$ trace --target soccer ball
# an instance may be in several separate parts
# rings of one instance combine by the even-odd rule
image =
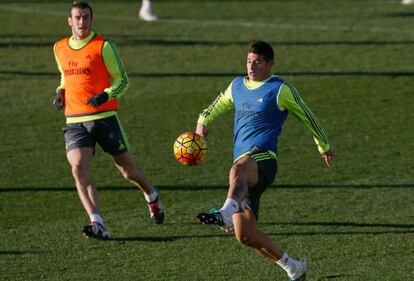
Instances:
[[[174,143],[173,148],[175,157],[180,164],[187,165],[196,165],[202,163],[206,156],[207,148],[207,144],[205,140],[198,134],[194,132],[190,131],[184,133],[177,137]]]

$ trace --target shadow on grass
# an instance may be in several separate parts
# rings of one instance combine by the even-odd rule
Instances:
[[[322,71],[318,72],[314,71],[297,71],[295,72],[279,72],[278,75],[285,76],[310,76],[343,77],[356,76],[377,77],[375,76],[384,77],[407,77],[414,76],[414,71]],[[189,72],[153,73],[141,73],[131,72],[127,74],[130,77],[155,78],[188,77],[199,77],[203,78],[220,77],[229,77],[244,76],[244,73],[224,72],[215,72],[211,73],[205,72]],[[29,76],[37,77],[38,76],[42,77],[46,76],[55,77],[59,76],[58,72],[36,71],[10,70],[0,70],[0,75]]]
[[[0,251],[0,256],[20,256],[35,255],[40,254],[40,252],[32,251],[13,251],[9,250],[11,251]]]
[[[317,279],[317,281],[330,280],[340,279],[343,280],[356,280],[355,275],[345,274],[339,274],[335,275],[331,275],[323,276],[321,278]]]
[[[384,16],[394,18],[399,18],[414,17],[414,13],[412,12],[399,12],[397,13],[391,13]]]
[[[394,230],[381,230],[359,231],[353,231],[355,230],[347,231],[302,231],[290,232],[266,233],[273,236],[308,236],[331,235],[372,235],[395,234],[414,234],[414,224],[400,224],[378,223],[366,223],[344,222],[281,222],[283,223],[278,222],[272,223],[266,222],[264,223],[259,223],[262,225],[278,225],[301,226],[326,226],[343,227],[347,227],[352,229],[359,228],[391,228]]]
[[[354,230],[344,231],[330,231],[326,230],[318,231],[306,231],[284,232],[280,232],[274,233],[266,231],[266,234],[273,236],[329,236],[338,235],[336,236],[345,235],[369,235],[404,234],[414,234],[414,224],[396,224],[374,223],[337,222],[278,222],[274,223],[266,222],[264,223],[260,223],[260,225],[279,225],[302,226],[328,226],[358,228],[365,227],[373,228],[371,227],[388,228],[398,228],[403,230],[389,229],[391,230],[376,230],[358,231]],[[226,238],[233,237],[235,233],[224,233],[217,229],[217,234],[199,235],[179,235],[175,236],[149,237],[148,236],[142,237],[117,237],[109,239],[109,241],[115,241],[123,243],[131,241],[134,242],[172,242],[185,239],[191,239],[220,238]],[[195,224],[199,225],[199,223],[185,223],[187,224]]]
[[[131,241],[146,242],[173,242],[178,240],[189,239],[207,238],[220,237],[229,237],[229,234],[226,234],[222,233],[224,234],[204,235],[179,235],[175,236],[153,237],[117,237],[108,239],[108,241],[127,242]]]
[[[364,189],[389,188],[408,189],[414,189],[414,184],[281,184],[279,185],[273,185],[268,188],[283,189],[325,189],[341,188]],[[75,187],[0,187],[0,193],[34,192],[74,192],[76,191]],[[157,189],[168,191],[197,191],[220,190],[227,190],[227,185],[213,185],[205,186],[183,185],[157,185]],[[98,186],[98,191],[110,192],[115,191],[137,191],[137,188],[130,186]]]
[[[112,34],[105,36],[115,42],[120,46],[163,46],[167,47],[186,46],[247,46],[249,42],[245,41],[222,41],[200,40],[184,40],[162,39],[141,39],[136,36]],[[410,45],[414,44],[414,40],[392,40],[370,41],[366,40],[354,41],[348,41],[333,40],[329,41],[270,41],[269,43],[273,46],[277,47],[282,46],[309,46],[313,47],[318,46],[380,46]],[[23,34],[14,35],[0,35],[0,38],[23,38],[23,40],[14,39],[13,41],[4,42],[0,42],[0,48],[33,47],[46,47],[50,48],[58,38],[53,36],[45,35]],[[407,16],[412,16],[412,14],[402,14],[393,14],[397,17]],[[33,40],[28,41],[29,37]]]
[[[399,230],[389,231],[336,231],[332,232],[328,231],[316,231],[294,232],[286,232],[274,233],[266,232],[267,235],[274,236],[290,236],[288,237],[297,236],[324,236],[359,235],[367,235],[406,234],[414,234],[414,228],[413,230],[409,230],[397,231]],[[221,233],[223,234],[207,235],[180,235],[174,236],[152,237],[138,237],[140,236],[132,237],[116,237],[108,239],[107,241],[113,241],[122,243],[131,242],[152,242],[156,243],[163,242],[173,242],[181,240],[190,239],[195,239],[222,238],[230,238],[234,236],[234,233]]]
[[[50,3],[50,0],[16,0],[10,1],[6,0],[2,0],[1,4],[2,3],[4,4],[9,3],[13,4],[20,3],[24,4],[28,3],[32,3],[36,4],[41,3]],[[172,3],[189,2],[188,0],[162,0],[163,3],[168,3],[168,2]],[[227,2],[232,2],[235,0],[209,0],[209,2],[216,2],[220,3]],[[251,0],[238,0],[238,2],[251,2]],[[112,2],[103,0],[105,1],[100,0],[102,1],[94,1],[99,3],[100,2],[105,3]],[[261,0],[261,2],[271,2],[275,0],[273,0]],[[132,1],[122,1],[125,2],[134,2]]]
[[[276,223],[264,222],[265,223],[260,222],[260,224],[265,225],[277,225],[310,226],[325,226],[346,227],[372,227],[393,228],[397,228],[412,229],[414,232],[414,224],[400,224],[378,223],[366,223],[344,222],[274,222]]]
[[[115,35],[107,37],[112,39],[120,45],[149,45],[172,46],[232,46],[236,45],[241,46],[246,46],[250,43],[247,41],[219,41],[197,40],[179,40],[157,39],[140,39],[135,36],[124,36]],[[312,46],[310,47],[319,46],[370,46],[393,45],[410,45],[414,43],[412,40],[402,40],[394,41],[390,40],[374,41],[345,41],[334,40],[330,41],[271,41],[268,43],[275,47],[282,46]]]
[[[394,234],[392,235],[399,234],[414,234],[414,230],[408,230],[404,231],[347,231],[339,232],[341,231],[333,232],[323,232],[319,231],[311,232],[290,232],[282,233],[284,232],[278,233],[265,233],[272,236],[290,236],[288,237],[297,236],[324,236],[339,235],[337,236],[344,235],[377,235]]]

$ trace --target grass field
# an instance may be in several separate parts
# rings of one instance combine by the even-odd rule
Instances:
[[[276,183],[264,194],[259,226],[293,256],[306,256],[309,262],[309,280],[414,280],[414,33],[414,6],[402,6],[399,1],[330,0],[216,1],[153,0],[153,9],[162,19],[151,24],[136,20],[139,1],[91,1],[95,14],[94,30],[113,40],[117,44],[130,79],[130,88],[121,101],[120,117],[126,130],[138,163],[144,167],[153,184],[161,190],[166,212],[166,223],[160,226],[151,224],[142,195],[121,178],[107,155],[99,149],[93,161],[93,177],[100,192],[103,214],[113,239],[105,242],[85,240],[79,232],[88,219],[80,204],[65,156],[63,138],[60,130],[64,123],[62,114],[54,110],[51,103],[59,78],[52,51],[53,43],[70,32],[65,18],[71,1],[0,1],[0,7],[0,236],[0,280],[287,280],[282,270],[247,248],[240,246],[230,234],[221,233],[214,228],[198,225],[195,219],[197,213],[222,204],[226,194],[227,172],[231,164],[232,142],[232,114],[224,116],[211,125],[208,156],[204,165],[188,168],[179,166],[172,155],[172,142],[181,132],[194,129],[198,115],[235,76],[244,74],[246,45],[252,39],[262,39],[273,44],[278,62],[273,71],[295,85],[330,137],[337,158],[332,169],[325,168],[309,135],[294,117],[288,118],[279,145],[279,173]]]

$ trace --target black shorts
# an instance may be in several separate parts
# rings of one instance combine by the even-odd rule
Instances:
[[[246,199],[241,202],[240,207],[240,211],[247,210],[251,210],[255,215],[257,220],[259,215],[260,200],[261,196],[266,189],[273,183],[276,177],[277,171],[277,160],[274,154],[273,154],[268,151],[255,147],[251,150],[250,157],[255,160],[258,166],[258,183],[254,186],[248,188],[248,195]]]
[[[62,130],[63,131],[66,144],[66,150],[67,152],[74,148],[87,147],[95,148],[96,142],[100,145],[104,151],[112,155],[117,155],[127,151],[129,146],[128,141],[117,116],[112,116],[105,118],[96,120],[77,123],[68,123]]]

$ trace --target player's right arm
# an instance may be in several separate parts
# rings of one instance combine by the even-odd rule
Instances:
[[[54,54],[57,65],[58,68],[61,75],[61,79],[60,84],[57,88],[56,91],[56,96],[53,102],[54,105],[57,110],[61,110],[65,105],[65,90],[64,85],[65,79],[64,81],[64,76],[61,63],[56,53],[56,42],[53,49],[54,50]]]
[[[208,135],[207,125],[217,118],[219,116],[225,113],[230,111],[234,106],[233,102],[231,88],[232,90],[232,82],[226,90],[220,93],[216,98],[207,108],[203,110],[199,116],[197,123],[196,133],[200,135],[206,139]]]

